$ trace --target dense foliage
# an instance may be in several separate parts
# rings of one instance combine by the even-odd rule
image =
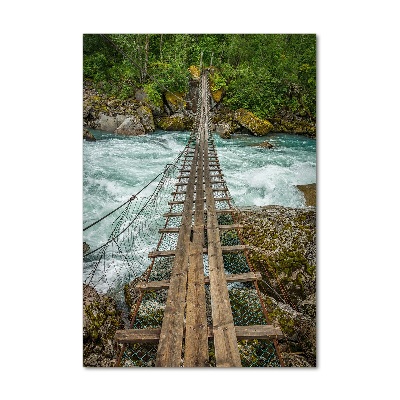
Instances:
[[[152,101],[156,103],[162,101],[162,96],[166,91],[177,92],[185,92],[188,88],[190,73],[188,68],[192,65],[200,65],[201,54],[203,65],[208,66],[212,63],[216,70],[211,82],[214,90],[223,89],[224,95],[221,101],[232,109],[246,108],[262,118],[271,118],[280,113],[287,112],[314,119],[316,114],[316,36],[311,34],[164,34],[128,34],[96,35],[88,34],[83,36],[83,70],[84,78],[93,80],[97,87],[105,92],[120,98],[130,98],[137,88],[144,88]]]

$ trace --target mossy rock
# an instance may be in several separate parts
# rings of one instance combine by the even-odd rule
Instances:
[[[269,133],[273,129],[273,125],[269,121],[260,119],[251,112],[244,109],[240,109],[235,112],[235,119],[238,123],[249,131],[256,136],[263,136]]]
[[[118,310],[115,300],[108,296],[101,295],[92,287],[85,285],[83,287],[83,362],[84,366],[101,367],[107,367],[112,366],[116,355],[114,343],[114,336],[116,331],[123,328],[123,323],[120,310]]]
[[[215,102],[219,103],[221,101],[223,93],[224,93],[223,89],[217,89],[219,90],[211,91],[211,93],[212,97]]]
[[[140,121],[144,128],[146,132],[147,133],[152,132],[155,130],[155,126],[153,116],[151,109],[147,106],[143,105],[138,108],[136,112],[140,119]]]
[[[170,115],[172,116],[167,116],[156,119],[156,124],[160,129],[168,131],[187,131],[192,129],[193,125],[193,121],[191,118],[181,115]]]
[[[200,77],[200,70],[197,66],[191,65],[188,69],[192,78],[195,79],[199,79]]]
[[[166,92],[165,94],[165,98],[167,102],[170,109],[174,112],[185,109],[186,107],[186,101],[184,100],[185,94],[184,92],[175,92],[177,93]]]

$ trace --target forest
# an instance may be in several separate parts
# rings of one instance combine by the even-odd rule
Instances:
[[[259,118],[268,119],[289,114],[315,123],[316,117],[316,35],[312,34],[106,34],[83,34],[83,81],[90,81],[99,92],[122,100],[134,97],[136,90],[143,89],[153,104],[160,104],[166,92],[177,93],[184,93],[188,91],[191,74],[190,66],[214,67],[211,85],[212,90],[220,90],[222,94],[220,103],[232,110],[243,108],[252,112]]]

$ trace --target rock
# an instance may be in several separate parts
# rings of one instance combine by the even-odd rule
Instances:
[[[235,112],[234,117],[237,122],[243,127],[256,136],[263,136],[270,132],[273,128],[273,125],[269,121],[260,119],[251,112],[244,109],[240,109]]]
[[[90,246],[85,242],[83,242],[83,254],[85,254],[90,251]]]
[[[211,90],[211,94],[213,99],[216,103],[219,103],[221,101],[224,91],[223,89],[219,89],[214,91]]]
[[[182,110],[186,108],[186,102],[184,99],[185,94],[177,92],[175,93],[170,92],[166,92],[165,95],[165,99],[167,103],[168,108],[170,109],[172,113],[182,112]]]
[[[123,323],[120,312],[117,307],[115,300],[105,295],[101,295],[92,287],[88,285],[83,285],[83,362],[83,366],[100,367],[109,367],[113,365],[116,355],[115,347],[113,341],[116,330],[123,328]]]
[[[315,207],[316,205],[316,183],[312,183],[314,184],[301,185],[297,185],[297,187],[304,195],[306,203],[306,206],[311,206]]]
[[[118,126],[117,122],[116,117],[111,116],[101,113],[100,112],[99,117],[99,118],[97,122],[98,129],[104,131],[110,132],[114,132],[117,128]]]
[[[125,120],[125,119],[129,117],[128,115],[123,115],[119,114],[115,117],[116,119],[116,123],[118,128]]]
[[[83,139],[84,139],[88,141],[96,141],[95,137],[93,135],[88,129],[84,128],[83,129]]]
[[[228,139],[232,136],[231,135],[235,130],[236,126],[230,121],[225,121],[215,124],[215,131],[219,134],[221,138]]]
[[[265,141],[261,143],[256,145],[258,147],[272,149],[270,148],[274,148],[274,146],[270,143],[267,141]]]
[[[186,109],[194,113],[198,112],[197,111],[197,104],[198,96],[199,84],[198,80],[192,79],[189,82],[189,90],[185,97],[186,105]]]
[[[300,134],[308,136],[312,138],[316,138],[316,122],[309,117],[304,116],[304,113],[300,112],[299,115],[294,114],[290,110],[283,108],[269,121],[273,124],[273,132],[285,133]]]
[[[124,121],[116,130],[115,128],[115,133],[118,134],[130,136],[136,136],[146,134],[145,129],[142,124],[138,115],[132,115],[124,120]]]
[[[199,68],[197,66],[193,65],[191,65],[188,69],[193,80],[199,80],[200,78],[201,73]]]
[[[160,129],[170,131],[187,131],[192,129],[193,125],[193,119],[188,117],[181,114],[175,114],[165,117],[161,117],[156,119],[156,124]]]
[[[147,133],[152,132],[155,130],[155,126],[154,122],[153,115],[150,108],[146,106],[140,106],[136,111],[140,119],[140,121],[144,128],[146,132]]]
[[[259,287],[266,305],[271,323],[277,323],[289,341],[283,342],[281,348],[282,355],[285,354],[284,361],[290,366],[306,366],[311,367],[316,365],[316,220],[316,211],[314,207],[298,209],[278,206],[240,208],[239,222],[243,225],[242,235],[243,243],[250,246],[249,259],[254,269],[261,272],[265,278],[265,282],[260,282]]]
[[[147,102],[149,101],[148,97],[146,93],[143,89],[137,89],[135,93],[135,99],[140,102]]]

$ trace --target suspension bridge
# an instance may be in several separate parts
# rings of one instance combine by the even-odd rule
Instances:
[[[129,323],[115,332],[116,356],[115,366],[196,367],[230,367],[253,366],[275,367],[284,366],[279,350],[279,339],[284,338],[281,329],[269,321],[267,309],[258,285],[262,275],[253,269],[248,256],[249,248],[242,241],[241,226],[220,166],[215,144],[210,131],[210,96],[208,70],[203,70],[200,78],[197,110],[194,127],[186,146],[172,164],[166,166],[159,183],[151,196],[140,201],[135,195],[118,208],[123,210],[115,221],[108,241],[96,250],[86,252],[84,259],[84,284],[114,296],[129,312]],[[149,219],[161,210],[166,202],[169,209],[159,216],[165,222],[156,232],[159,239],[155,249],[144,255],[141,235],[154,235],[149,226]],[[147,264],[145,271],[140,273],[138,266]]]

